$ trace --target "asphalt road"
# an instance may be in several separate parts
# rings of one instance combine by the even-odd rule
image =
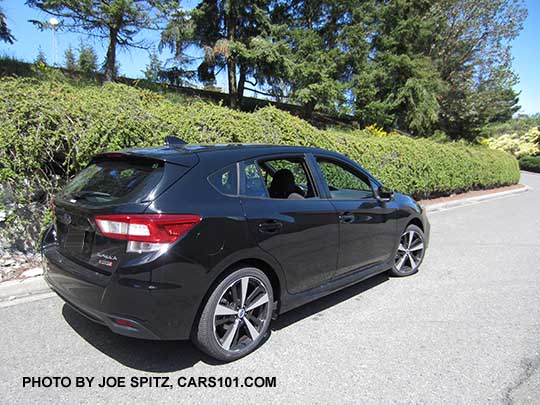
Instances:
[[[141,341],[114,335],[105,328],[91,323],[74,312],[55,297],[0,309],[0,403],[137,403],[162,402],[228,403],[233,402],[256,403],[341,402],[352,403],[540,403],[540,175],[523,175],[522,182],[534,188],[529,192],[435,213],[430,216],[432,226],[431,245],[420,273],[403,280],[382,275],[286,314],[276,322],[268,342],[252,355],[231,364],[220,365],[203,356],[187,342],[159,342]],[[136,377],[167,376],[174,388],[23,388],[24,376],[108,377],[113,376]],[[177,377],[199,377],[226,376],[239,378],[261,376],[276,377],[277,388],[181,388],[176,386]]]

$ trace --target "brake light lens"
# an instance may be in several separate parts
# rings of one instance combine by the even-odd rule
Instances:
[[[132,322],[128,320],[124,319],[114,319],[114,321],[117,325],[131,328],[136,329],[135,324]]]
[[[95,217],[95,222],[103,235],[110,238],[129,241],[127,252],[149,252],[159,250],[165,248],[183,236],[196,225],[201,221],[201,217],[197,215],[175,214],[119,214],[117,215],[100,215]]]

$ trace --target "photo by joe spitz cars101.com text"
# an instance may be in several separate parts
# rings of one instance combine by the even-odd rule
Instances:
[[[269,145],[232,144],[226,145],[190,145],[170,136],[166,146],[98,154],[54,199],[55,221],[43,236],[42,247],[46,281],[56,293],[82,314],[120,334],[144,339],[191,340],[203,351],[221,361],[235,360],[251,352],[261,345],[269,334],[272,319],[287,311],[387,270],[395,276],[407,276],[418,272],[428,244],[429,224],[424,212],[411,197],[391,191],[355,162],[338,153],[316,148]]]

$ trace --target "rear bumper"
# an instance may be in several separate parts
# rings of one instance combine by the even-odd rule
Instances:
[[[59,253],[55,246],[43,247],[44,277],[49,286],[68,304],[78,312],[94,322],[104,325],[114,332],[123,335],[142,339],[163,340],[189,339],[197,308],[195,305],[178,307],[178,301],[181,297],[182,289],[169,286],[163,290],[149,282],[141,281],[140,273],[121,275],[119,271],[109,275],[98,272],[73,261]],[[174,307],[178,310],[169,310]]]
[[[97,311],[93,308],[82,305],[74,300],[66,297],[60,290],[50,277],[46,276],[45,279],[52,290],[56,292],[58,296],[64,300],[72,308],[85,317],[92,321],[106,326],[114,332],[123,335],[142,339],[157,340],[161,340],[160,337],[137,321],[123,317],[115,316]],[[126,326],[116,323],[117,320],[126,321],[132,326]]]

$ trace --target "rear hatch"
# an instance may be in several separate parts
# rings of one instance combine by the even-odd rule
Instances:
[[[174,163],[152,156],[150,157],[131,152],[126,153],[112,153],[99,155],[64,188],[55,198],[55,217],[56,237],[60,253],[80,264],[90,266],[101,273],[110,274],[114,271],[126,253],[126,241],[108,238],[102,235],[95,223],[95,215],[120,214],[140,214],[163,192],[184,175],[199,161],[195,154],[184,154],[180,159],[176,158]]]

